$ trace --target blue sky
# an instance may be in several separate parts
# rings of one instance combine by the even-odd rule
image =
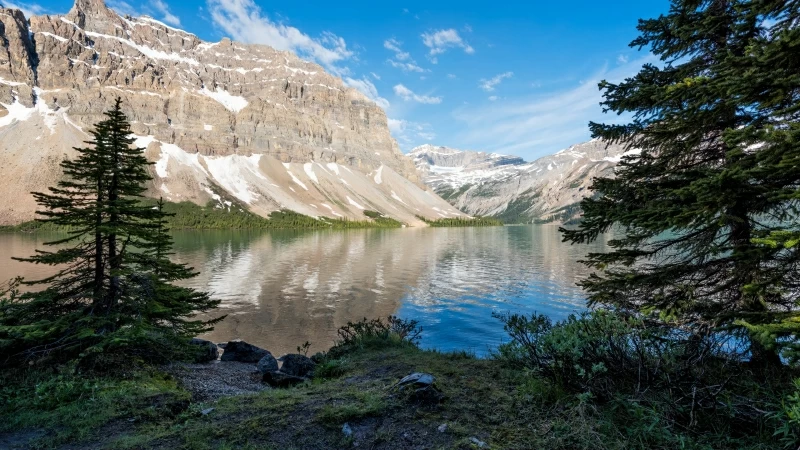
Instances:
[[[198,35],[202,39],[216,41],[223,37],[289,50],[320,64],[385,107],[393,134],[405,152],[424,143],[518,155],[530,160],[589,139],[588,120],[619,120],[614,116],[604,116],[598,104],[601,98],[596,86],[599,79],[620,80],[635,73],[653,55],[627,47],[637,34],[635,28],[638,18],[654,17],[668,10],[669,0],[617,0],[603,3],[595,0],[490,2],[486,1],[305,1],[229,0],[182,1],[174,0],[107,0],[108,5],[124,13],[145,14]],[[34,13],[66,13],[72,5],[72,0],[0,1],[7,6],[15,5]]]

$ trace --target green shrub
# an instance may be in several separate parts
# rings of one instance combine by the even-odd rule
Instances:
[[[730,433],[763,433],[770,411],[774,411],[775,400],[785,387],[781,374],[757,372],[746,364],[742,353],[730,337],[718,334],[692,335],[662,324],[652,323],[640,316],[630,316],[604,310],[598,310],[571,316],[564,321],[554,324],[546,316],[498,315],[512,340],[499,347],[497,357],[501,360],[544,377],[560,388],[594,402],[624,406],[617,415],[623,425],[626,417],[640,425],[644,422],[689,429],[704,430],[730,427]],[[800,396],[785,415],[790,428],[800,423]]]
[[[337,340],[326,356],[330,358],[338,358],[351,351],[364,348],[379,348],[391,346],[408,346],[417,347],[419,342],[422,329],[416,320],[406,320],[390,315],[385,321],[378,319],[369,320],[365,318],[357,322],[349,322],[337,331],[338,336]]]
[[[798,442],[800,442],[800,377],[793,380],[795,390],[785,397],[780,411],[773,415],[773,418],[776,422],[776,430],[774,434],[786,448],[796,448]]]

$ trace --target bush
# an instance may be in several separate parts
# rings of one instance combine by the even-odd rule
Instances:
[[[335,344],[329,351],[327,355],[328,358],[337,358],[351,351],[366,348],[378,348],[397,345],[402,346],[406,345],[414,347],[418,346],[422,329],[416,320],[406,320],[390,315],[385,321],[378,319],[369,320],[365,318],[357,322],[349,322],[337,331],[339,337]]]
[[[744,361],[743,354],[732,337],[718,334],[690,334],[660,323],[652,323],[639,316],[629,316],[609,311],[593,311],[571,316],[565,321],[554,324],[546,316],[498,315],[513,340],[499,347],[497,356],[508,363],[528,369],[548,379],[560,388],[579,394],[580,398],[624,406],[619,411],[638,416],[644,411],[657,411],[661,420],[687,429],[709,429],[721,424],[737,426],[732,432],[763,432],[769,410],[774,410],[777,393],[786,386],[779,373],[754,373]]]
[[[785,397],[780,411],[773,415],[773,418],[776,422],[776,430],[774,434],[784,446],[786,448],[796,448],[798,442],[800,442],[800,378],[793,380],[795,390]]]

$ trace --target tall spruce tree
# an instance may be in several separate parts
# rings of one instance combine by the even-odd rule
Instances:
[[[662,60],[661,67],[647,63],[638,74],[618,84],[602,81],[605,110],[633,116],[629,123],[620,125],[589,124],[594,137],[625,145],[631,151],[617,167],[615,178],[597,178],[591,186],[596,195],[583,201],[584,219],[577,229],[563,230],[565,242],[581,243],[595,240],[600,234],[613,230],[622,236],[609,242],[611,252],[589,254],[585,263],[599,271],[582,282],[592,305],[602,304],[651,313],[699,332],[728,329],[750,338],[753,361],[778,363],[776,350],[795,341],[800,328],[799,302],[800,286],[798,245],[800,185],[800,36],[797,1],[751,0],[673,0],[668,14],[638,23],[641,36],[630,45],[649,49]]]
[[[37,220],[67,229],[66,237],[44,244],[56,250],[37,250],[36,255],[20,260],[57,267],[56,273],[44,279],[23,282],[30,286],[45,286],[42,290],[12,297],[0,303],[0,353],[12,359],[48,355],[65,358],[110,350],[139,352],[155,343],[166,344],[209,330],[215,321],[196,320],[190,317],[219,305],[206,294],[170,284],[195,275],[189,268],[169,261],[171,240],[166,231],[162,201],[155,207],[142,201],[146,182],[151,180],[143,149],[134,147],[129,124],[121,109],[121,100],[117,99],[114,108],[105,113],[106,119],[97,124],[87,148],[77,148],[78,158],[63,161],[64,179],[46,193],[33,193],[37,201],[43,208]]]

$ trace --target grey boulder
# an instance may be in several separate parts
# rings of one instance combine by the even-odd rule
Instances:
[[[235,361],[249,363],[256,363],[266,356],[271,354],[268,351],[240,340],[234,340],[227,343],[224,351],[221,357],[221,361]]]
[[[286,374],[298,377],[309,377],[313,376],[313,371],[316,365],[312,359],[300,354],[287,354],[280,358],[282,362],[281,371]]]
[[[278,371],[279,367],[277,359],[270,353],[268,351],[265,356],[258,361],[257,366],[258,371],[262,374]]]
[[[194,361],[200,363],[208,362],[216,360],[219,356],[219,350],[216,344],[210,341],[197,338],[190,339],[190,345],[197,347]]]

